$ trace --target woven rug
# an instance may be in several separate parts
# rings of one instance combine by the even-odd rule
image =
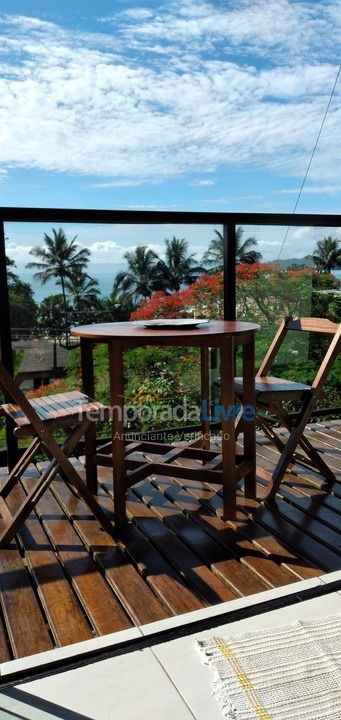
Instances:
[[[205,656],[205,660],[218,674],[218,679],[214,684],[213,691],[221,705],[224,716],[230,720],[341,720],[341,615],[309,619],[278,627],[245,633],[235,637],[228,638],[214,637],[198,643]]]

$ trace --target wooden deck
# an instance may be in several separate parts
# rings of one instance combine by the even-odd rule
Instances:
[[[155,476],[136,485],[128,494],[129,525],[114,539],[107,536],[82,503],[59,478],[38,504],[37,513],[33,513],[17,541],[5,550],[0,550],[1,611],[0,616],[0,661],[24,656],[178,614],[312,577],[341,568],[341,422],[310,425],[309,436],[340,479],[329,489],[321,476],[298,465],[286,477],[275,504],[271,510],[239,493],[237,521],[225,523],[221,520],[222,497],[217,489],[203,483]],[[259,495],[264,485],[264,474],[274,466],[278,453],[260,433],[257,439]],[[108,513],[112,512],[110,469],[101,468],[99,500]],[[16,499],[28,489],[39,471],[33,464]]]

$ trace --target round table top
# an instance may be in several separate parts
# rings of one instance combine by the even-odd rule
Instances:
[[[237,321],[209,320],[208,324],[195,328],[191,328],[181,327],[169,329],[153,328],[144,328],[137,325],[133,322],[126,322],[104,323],[80,326],[71,329],[71,335],[86,339],[98,341],[108,341],[112,339],[135,342],[141,340],[141,344],[148,344],[148,341],[164,341],[166,337],[171,341],[177,339],[190,341],[191,337],[199,339],[210,338],[217,340],[220,337],[233,336],[237,336],[244,333],[256,333],[259,329],[259,325],[252,323]]]

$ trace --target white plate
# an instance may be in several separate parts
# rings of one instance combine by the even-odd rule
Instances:
[[[136,321],[131,324],[145,328],[155,328],[164,329],[184,327],[189,328],[194,328],[203,325],[208,324],[209,321],[206,319],[197,319],[186,318],[182,319],[157,319],[141,321]]]

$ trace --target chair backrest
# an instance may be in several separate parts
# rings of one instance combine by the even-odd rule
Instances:
[[[319,333],[332,335],[333,337],[315,378],[312,384],[312,387],[318,395],[321,390],[335,361],[337,356],[341,349],[341,323],[334,323],[327,319],[319,318],[302,318],[294,320],[291,316],[287,316],[282,321],[268,351],[265,356],[258,371],[257,376],[266,376],[268,373],[289,330]]]
[[[335,334],[339,328],[339,324],[333,322],[327,319],[323,318],[301,318],[294,320],[288,317],[287,325],[287,329],[301,331],[335,335]]]

